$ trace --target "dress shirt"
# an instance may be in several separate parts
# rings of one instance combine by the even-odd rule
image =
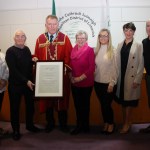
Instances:
[[[56,37],[57,35],[55,34],[57,33],[53,34],[52,42]],[[50,42],[51,36],[52,34],[48,33],[49,40]]]

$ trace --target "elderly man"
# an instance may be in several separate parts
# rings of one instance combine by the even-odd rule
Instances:
[[[21,30],[17,30],[15,33],[14,40],[14,45],[9,48],[6,52],[6,59],[5,57],[9,70],[9,83],[8,88],[10,103],[11,123],[13,131],[13,139],[15,140],[19,140],[21,136],[20,133],[19,114],[20,104],[21,100],[21,96],[24,95],[25,99],[26,111],[26,129],[32,132],[36,132],[40,130],[38,128],[34,126],[33,122],[34,108],[34,102],[32,97],[33,95],[33,88],[34,84],[32,82],[32,58],[30,50],[27,46],[25,46],[26,37],[25,33]]]

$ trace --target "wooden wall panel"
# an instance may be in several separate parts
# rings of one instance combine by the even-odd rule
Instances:
[[[145,123],[150,122],[150,110],[148,107],[147,97],[146,92],[145,81],[143,78],[142,82],[142,86],[141,89],[142,93],[141,94],[141,98],[139,104],[139,106],[133,110],[133,114],[132,119],[133,117],[133,123]],[[91,99],[91,103],[90,120],[90,125],[98,125],[103,123],[100,106],[99,102],[95,94],[95,91],[93,90]],[[10,108],[9,104],[8,91],[6,91],[3,103],[1,114],[1,120],[8,121],[10,120]],[[76,122],[75,111],[72,96],[70,96],[70,104],[68,116],[69,117],[68,122],[69,125],[75,125]],[[121,106],[113,102],[113,106],[114,112],[115,122],[118,124],[122,123],[122,111]],[[38,101],[35,101],[35,123],[44,124],[46,123],[44,114],[40,114],[38,110]],[[23,100],[22,98],[20,113],[20,121],[23,122],[24,122],[25,118],[25,111],[24,107],[25,105]],[[57,113],[55,113],[56,123],[57,121]]]

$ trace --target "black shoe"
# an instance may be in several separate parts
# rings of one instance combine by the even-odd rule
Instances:
[[[21,136],[19,132],[15,131],[14,131],[12,136],[13,140],[18,141],[16,140],[20,140]]]
[[[65,127],[60,127],[60,131],[64,132],[65,133],[69,133],[70,131],[69,127],[67,126],[63,126]]]
[[[36,133],[41,131],[41,129],[39,129],[39,128],[35,126],[30,126],[32,127],[28,126],[30,127],[26,127],[27,130],[31,132]]]
[[[150,126],[146,127],[148,128],[143,128],[138,131],[141,133],[150,133]]]
[[[1,128],[0,129],[0,136],[5,136],[3,135],[7,136],[5,135],[10,135],[10,134],[9,130],[5,130]]]
[[[88,128],[83,128],[83,133],[89,133],[90,131],[90,129]]]
[[[114,133],[115,132],[114,128],[112,131],[106,131],[105,133],[106,135],[110,135]]]
[[[107,134],[107,131],[103,130],[102,129],[101,134]]]
[[[81,127],[77,127],[73,130],[72,130],[70,134],[72,135],[76,135],[82,132],[83,131]]]
[[[50,133],[54,128],[54,126],[51,126],[47,125],[45,129],[46,134],[47,133]]]

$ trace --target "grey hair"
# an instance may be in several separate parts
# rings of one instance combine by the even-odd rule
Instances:
[[[80,30],[76,33],[75,38],[76,36],[76,40],[79,35],[83,35],[84,33],[86,40],[88,40],[88,36],[87,32],[83,30]]]
[[[24,35],[26,40],[26,37],[27,39],[25,32],[23,30],[19,29],[17,29],[14,33],[14,39],[16,35],[18,32],[25,34]]]

